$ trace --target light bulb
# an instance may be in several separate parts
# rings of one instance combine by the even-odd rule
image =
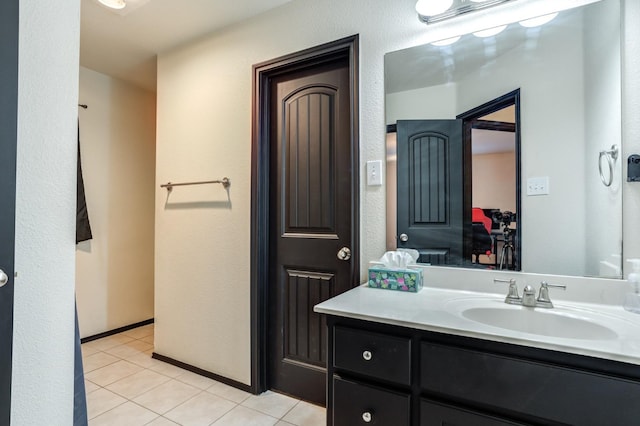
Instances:
[[[114,9],[122,9],[126,7],[126,3],[125,0],[99,0],[100,3],[107,7]]]
[[[455,36],[457,37],[453,37],[433,42],[431,44],[435,46],[447,46],[452,44],[458,41],[461,37],[462,36]]]
[[[418,14],[422,16],[432,16],[437,15],[444,12],[452,6],[454,0],[418,0],[415,7]]]
[[[531,28],[543,25],[549,22],[555,18],[559,13],[553,13],[551,14],[545,15],[525,20],[518,22],[524,27]]]
[[[477,37],[484,38],[493,36],[498,34],[504,30],[505,28],[506,30],[507,25],[502,25],[504,26],[500,26],[487,29],[474,32],[473,35]]]

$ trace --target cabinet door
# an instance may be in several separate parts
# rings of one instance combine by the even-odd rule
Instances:
[[[520,426],[523,424],[513,422],[463,409],[426,400],[421,400],[421,417],[420,426]]]
[[[334,391],[333,396],[333,426],[377,425],[382,426],[402,426],[410,424],[410,399],[409,395],[382,389],[334,377],[333,382]]]

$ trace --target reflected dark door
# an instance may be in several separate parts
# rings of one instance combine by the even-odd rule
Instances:
[[[350,130],[350,105],[349,60],[346,56],[342,59],[310,69],[293,72],[273,79],[271,87],[273,119],[271,126],[271,161],[270,237],[269,332],[269,355],[268,382],[271,389],[324,405],[326,397],[326,327],[324,317],[313,312],[314,305],[353,287],[353,265],[350,259],[339,260],[337,254],[343,247],[352,248],[352,208],[356,208],[353,199],[352,140]]]
[[[0,426],[8,426],[10,422],[12,345],[13,335],[13,315],[14,293],[13,289],[15,230],[15,215],[17,115],[18,25],[18,0],[6,0],[0,3],[0,35],[2,40],[0,44],[0,270],[4,271],[0,275]]]
[[[423,263],[456,265],[463,263],[464,217],[462,120],[402,120],[397,122],[397,248],[416,248],[420,253],[419,262]]]

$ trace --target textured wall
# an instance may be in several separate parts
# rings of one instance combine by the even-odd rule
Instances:
[[[472,21],[462,19],[454,23],[428,29],[416,19],[413,0],[384,1],[380,0],[322,1],[298,0],[250,21],[232,27],[174,51],[159,55],[158,86],[157,182],[220,178],[226,175],[233,181],[228,197],[221,187],[178,189],[168,198],[165,190],[156,189],[156,251],[155,255],[156,303],[156,351],[163,354],[245,383],[250,382],[250,290],[248,260],[250,245],[250,219],[251,65],[356,33],[360,34],[360,82],[361,270],[365,269],[367,260],[378,258],[385,250],[385,187],[365,187],[363,175],[365,161],[385,158],[384,72],[383,59],[385,53],[453,35],[465,26],[465,31],[484,25],[482,16]],[[543,1],[523,0],[512,5],[522,11]],[[579,1],[559,0],[552,4],[585,3]]]
[[[79,93],[80,103],[88,103],[89,109],[80,109],[81,148],[84,183],[93,239],[77,244],[76,289],[81,338],[153,318],[154,291],[153,268],[154,234],[155,133],[155,94],[119,80],[85,68],[80,68]]]
[[[76,146],[80,2],[76,0],[64,2],[43,2],[36,0],[20,0],[18,111],[16,231],[15,296],[13,372],[11,416],[13,425],[71,425],[73,412],[74,297],[76,173]]]

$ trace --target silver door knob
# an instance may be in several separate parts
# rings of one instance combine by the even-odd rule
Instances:
[[[7,284],[9,279],[8,278],[7,274],[2,270],[0,268],[0,287],[2,287]]]
[[[344,247],[340,249],[337,254],[337,258],[344,261],[348,261],[351,257],[351,252],[349,248],[348,247]]]
[[[409,238],[408,234],[402,233],[399,237],[402,242],[407,242]]]

